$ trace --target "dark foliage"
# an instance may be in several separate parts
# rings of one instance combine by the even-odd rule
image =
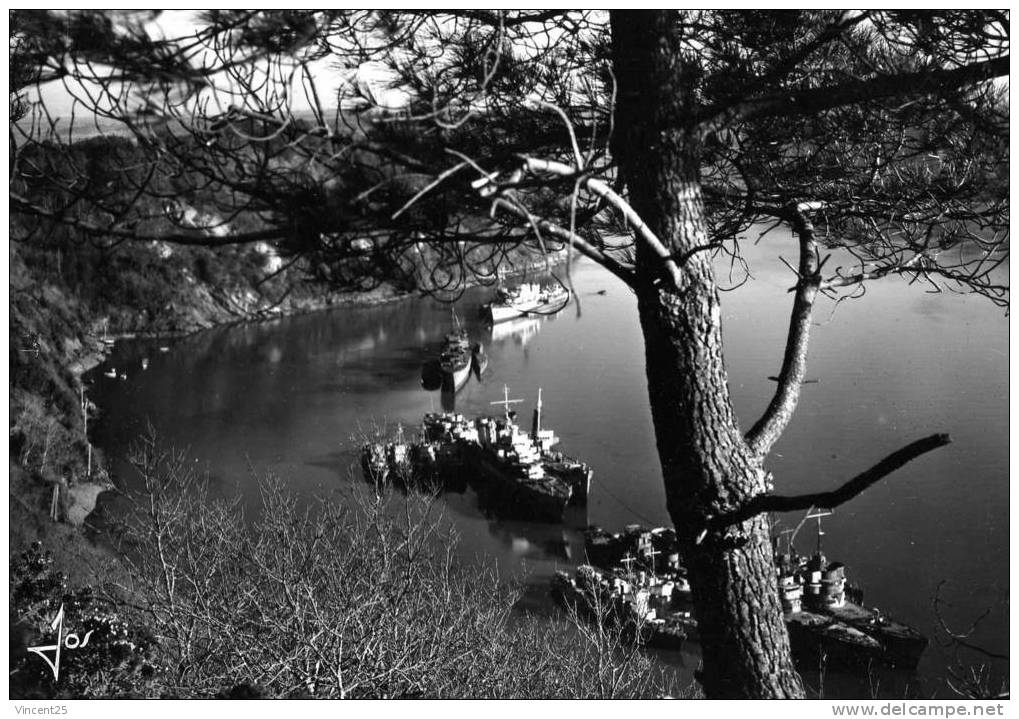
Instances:
[[[156,644],[153,636],[139,623],[134,613],[127,614],[97,597],[91,587],[68,588],[66,576],[52,569],[53,557],[37,543],[13,559],[10,565],[10,608],[12,632],[10,651],[10,691],[13,698],[45,698],[140,697],[149,694],[158,669],[153,659]],[[29,652],[27,648],[54,645],[62,639],[58,679],[39,655]],[[54,628],[53,623],[62,610],[63,623]],[[55,654],[51,651],[47,655],[52,660]]]

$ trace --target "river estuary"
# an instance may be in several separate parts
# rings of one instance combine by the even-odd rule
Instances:
[[[828,556],[847,563],[850,581],[864,588],[866,603],[915,626],[932,639],[919,668],[924,696],[951,696],[944,681],[954,656],[937,645],[933,598],[942,580],[943,617],[953,629],[964,629],[985,610],[991,611],[970,639],[995,652],[1007,652],[1009,571],[1008,404],[1008,321],[1001,309],[978,297],[928,293],[897,277],[870,284],[864,298],[843,302],[829,320],[833,303],[820,299],[816,310],[807,375],[799,408],[768,462],[779,492],[789,494],[829,488],[851,477],[907,443],[935,432],[950,432],[954,443],[914,461],[825,520],[824,547]],[[374,307],[352,308],[222,328],[178,340],[119,342],[106,364],[93,373],[90,393],[102,413],[93,435],[123,484],[132,482],[125,459],[130,445],[150,422],[162,440],[184,448],[225,492],[239,491],[251,503],[258,499],[253,473],[273,472],[305,496],[362,478],[357,464],[358,430],[383,421],[414,429],[424,413],[450,404],[451,398],[421,388],[421,363],[433,356],[450,324],[449,307],[428,299],[413,299]],[[545,588],[553,570],[583,562],[582,527],[591,522],[616,532],[629,523],[660,525],[668,523],[650,415],[635,297],[608,272],[582,260],[571,270],[579,301],[552,318],[527,318],[488,328],[478,310],[493,290],[471,289],[456,307],[473,339],[484,344],[490,362],[480,381],[473,376],[455,398],[455,409],[469,416],[500,411],[489,403],[501,398],[505,384],[528,419],[539,387],[543,390],[545,424],[561,435],[563,450],[590,463],[595,471],[589,504],[561,526],[498,521],[483,515],[472,492],[442,498],[462,540],[460,552],[529,581],[528,604],[546,610]],[[793,278],[777,255],[792,259],[797,251],[789,234],[771,233],[758,244],[744,243],[754,275],[743,287],[723,295],[725,349],[733,402],[743,427],[750,427],[771,398],[784,347]],[[797,544],[807,551],[816,540],[813,525],[802,529]],[[663,659],[688,669],[697,663],[692,653]],[[728,264],[719,264],[720,282],[728,283]],[[111,366],[127,379],[102,376]],[[901,687],[878,692],[902,696]],[[781,517],[787,527],[801,517]]]

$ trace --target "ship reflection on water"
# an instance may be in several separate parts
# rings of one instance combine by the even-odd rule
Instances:
[[[421,388],[428,392],[439,391],[442,411],[456,412],[456,394],[466,386],[471,377],[480,383],[488,366],[488,354],[485,347],[508,346],[525,347],[540,331],[544,323],[550,318],[542,316],[531,316],[507,320],[494,324],[475,325],[465,324],[462,331],[471,349],[470,355],[469,374],[453,376],[444,365],[443,357],[449,353],[449,338],[426,343],[424,348],[427,358],[421,364]]]
[[[231,326],[178,339],[118,343],[108,363],[91,376],[91,397],[102,410],[92,437],[130,489],[138,474],[128,462],[132,445],[151,422],[170,446],[185,447],[223,488],[235,488],[252,507],[260,501],[250,468],[273,472],[303,497],[346,488],[352,472],[359,483],[357,430],[369,422],[401,424],[411,436],[427,412],[453,411],[472,417],[488,413],[506,383],[530,400],[542,386],[550,404],[549,423],[561,433],[564,445],[595,468],[589,520],[614,532],[634,522],[657,527],[669,521],[647,397],[644,350],[634,295],[612,289],[614,280],[592,263],[575,265],[572,278],[584,303],[583,318],[568,310],[554,317],[524,317],[487,327],[477,311],[492,296],[492,288],[471,288],[456,307],[470,340],[485,345],[490,367],[454,394],[424,380],[421,363],[437,358],[451,323],[449,306],[423,299]],[[1008,556],[1008,414],[999,389],[1007,382],[1007,322],[963,298],[927,295],[893,281],[840,308],[836,324],[811,352],[811,374],[825,381],[805,387],[802,406],[770,468],[790,494],[825,489],[824,476],[851,476],[864,462],[860,448],[871,448],[876,458],[897,441],[944,428],[955,440],[944,460],[903,467],[879,494],[863,494],[853,504],[851,524],[829,538],[831,556],[852,558],[853,576],[886,611],[933,637],[931,603],[940,578],[950,578],[957,589],[944,613],[949,626],[967,627],[986,606],[995,610],[975,631],[974,642],[1007,653],[1008,588],[1001,569]],[[790,234],[773,234],[774,241],[745,248],[758,274],[741,291],[725,296],[726,362],[737,415],[757,414],[757,403],[775,393],[770,380],[788,331],[787,271],[774,254],[796,252],[798,244]],[[555,569],[570,570],[584,561],[574,539],[585,518],[552,525],[499,519],[481,508],[471,488],[442,495],[438,504],[462,540],[454,548],[458,558],[495,565],[503,578],[534,584],[534,607],[557,612],[547,590]],[[836,693],[828,672],[804,679],[829,695],[870,696],[866,679]],[[921,674],[944,677],[950,654],[927,650],[921,659]],[[882,676],[880,695],[903,698],[904,687]],[[890,405],[897,409],[894,424],[875,421],[876,410]],[[945,346],[943,351],[901,356],[909,347]],[[943,331],[948,321],[967,330],[952,338]],[[922,511],[912,511],[919,486],[924,487]],[[102,377],[111,366],[118,369],[117,379]]]
[[[509,320],[493,325],[489,328],[489,342],[502,344],[511,342],[518,346],[525,346],[541,329],[546,317],[523,317],[515,319]]]
[[[531,560],[552,560],[572,563],[582,561],[584,556],[584,538],[583,531],[587,523],[587,512],[585,507],[569,507],[566,513],[563,525],[557,525],[492,519],[488,523],[488,534],[519,558]]]

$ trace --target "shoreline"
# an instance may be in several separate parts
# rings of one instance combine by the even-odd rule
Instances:
[[[19,393],[19,411],[24,413],[27,401],[41,407],[40,421],[65,425],[56,441],[61,444],[62,462],[41,467],[25,464],[15,451],[10,455],[11,487],[11,519],[9,530],[11,557],[37,540],[61,559],[56,563],[74,580],[89,582],[96,576],[92,568],[118,563],[118,557],[103,540],[106,533],[94,526],[93,513],[108,503],[101,499],[108,492],[119,492],[117,479],[109,471],[102,448],[91,443],[83,416],[74,411],[81,397],[88,401],[87,375],[102,365],[121,341],[187,338],[208,330],[333,310],[386,305],[428,296],[420,291],[397,293],[387,286],[369,292],[344,294],[319,292],[269,307],[253,307],[254,294],[215,295],[204,289],[192,296],[194,301],[176,307],[179,330],[142,330],[111,333],[102,330],[112,318],[89,316],[73,295],[37,290],[16,319],[28,330],[46,333],[41,354],[17,372],[42,373],[51,389],[33,384],[23,386],[12,378],[12,390]],[[540,257],[499,274],[500,279],[515,278],[546,269],[545,257]],[[560,268],[566,260],[566,250],[549,255],[547,268]],[[22,441],[40,442],[42,430],[26,428]],[[53,520],[51,500],[55,487],[58,498],[57,519]],[[52,319],[68,305],[76,308],[59,322]],[[495,285],[498,280],[483,281],[476,278],[467,286]],[[142,315],[120,317],[130,323],[140,320]],[[91,461],[86,454],[91,445]],[[150,328],[160,320],[149,321]]]
[[[107,360],[118,342],[138,340],[181,339],[194,336],[207,331],[246,324],[263,322],[333,310],[372,307],[403,302],[429,296],[419,291],[387,294],[384,289],[360,293],[328,295],[310,299],[297,300],[286,306],[278,305],[270,309],[251,310],[246,316],[241,316],[188,330],[163,332],[155,331],[122,332],[104,337],[88,337],[99,344],[92,349],[83,348],[84,354],[69,365],[68,369],[74,377],[77,391],[84,389],[84,376],[101,365]],[[82,518],[79,525],[71,522],[72,526],[84,526],[97,505],[100,495],[108,491],[118,491],[115,479],[101,461],[103,448],[93,445],[95,463],[109,483],[94,483],[88,480],[75,482],[73,486],[83,488],[91,500],[86,512],[76,505],[73,511]],[[500,278],[516,278],[533,271],[546,269],[545,258],[538,258],[501,275]],[[550,270],[567,262],[566,250],[551,254],[547,266]],[[476,280],[467,284],[467,288],[483,286],[483,282]],[[97,491],[92,491],[93,487],[103,487]]]
[[[206,331],[245,324],[263,322],[338,309],[373,307],[428,297],[427,293],[417,291],[379,295],[374,290],[367,292],[330,295],[325,298],[298,300],[299,304],[288,305],[285,309],[280,304],[271,308],[249,310],[246,315],[224,320],[187,330],[171,331],[140,331],[115,333],[107,337],[111,340],[101,352],[93,352],[68,367],[79,377],[101,365],[109,355],[116,343],[122,341],[166,339],[180,339],[193,336]],[[501,275],[500,278],[516,278],[536,270],[545,270],[545,261],[539,259]],[[566,251],[551,254],[548,265],[550,270],[567,262]],[[466,284],[467,289],[486,285],[483,281],[473,281]],[[574,262],[581,256],[575,255]]]

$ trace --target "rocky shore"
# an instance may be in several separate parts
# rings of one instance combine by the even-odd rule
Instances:
[[[220,272],[218,284],[202,280],[186,268],[178,271],[180,283],[172,289],[170,300],[155,309],[115,303],[101,314],[72,288],[37,266],[28,266],[16,249],[11,249],[10,316],[11,321],[10,468],[11,519],[9,533],[12,550],[37,540],[56,550],[58,564],[72,571],[83,553],[99,551],[84,539],[90,515],[100,494],[115,489],[115,479],[106,472],[102,452],[87,441],[87,413],[92,410],[82,376],[103,362],[116,340],[146,337],[181,337],[222,325],[271,319],[348,306],[362,306],[401,301],[415,295],[384,286],[369,292],[341,294],[308,285],[297,276],[281,275],[263,287]],[[519,264],[519,273],[545,266],[543,258]],[[166,294],[166,288],[152,286],[151,291]],[[117,296],[116,287],[107,294]]]

